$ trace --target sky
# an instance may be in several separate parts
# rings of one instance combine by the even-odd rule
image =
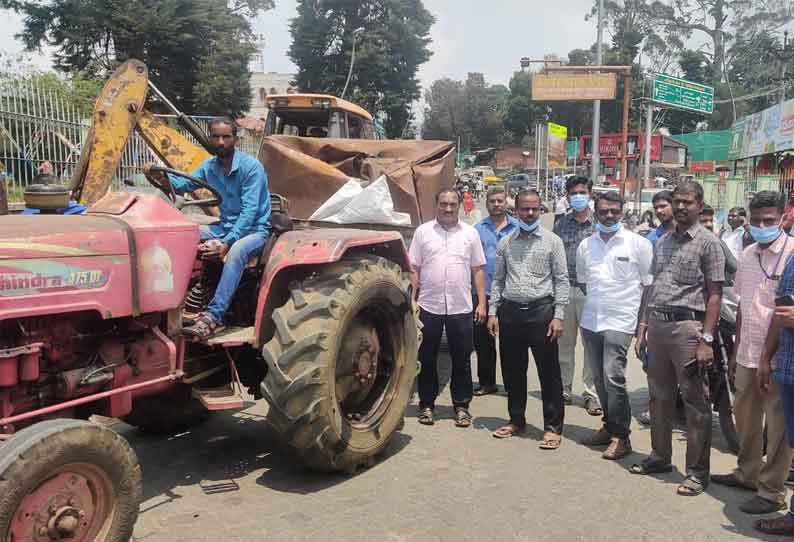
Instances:
[[[431,31],[433,57],[420,68],[419,77],[423,86],[428,87],[436,78],[447,77],[464,80],[468,72],[482,72],[490,83],[507,84],[513,72],[519,68],[519,59],[524,56],[539,60],[545,54],[555,53],[564,57],[571,49],[589,47],[596,39],[596,26],[594,21],[585,21],[584,17],[593,4],[593,0],[424,0],[425,6],[437,19]],[[255,32],[265,37],[265,66],[268,71],[292,73],[296,69],[287,56],[290,43],[289,20],[296,15],[296,0],[275,0],[276,8],[260,15],[254,23]],[[0,34],[0,51],[13,55],[22,51],[22,44],[13,36],[22,29],[22,18],[6,10],[0,10],[0,18],[5,21],[5,31]],[[45,53],[31,55],[31,62],[40,67],[47,67],[49,63]]]
[[[507,84],[513,72],[519,68],[519,59],[524,56],[539,60],[546,54],[554,53],[564,56],[573,48],[587,48],[596,41],[596,25],[594,21],[585,21],[584,17],[593,4],[592,0],[424,0],[425,7],[437,18],[431,32],[433,57],[420,68],[419,76],[423,86],[427,87],[435,80],[442,77],[465,79],[468,72],[483,72],[488,82]],[[255,24],[256,31],[266,37],[265,64],[268,71],[291,72],[295,70],[286,53],[291,41],[287,22],[296,15],[296,0],[276,0],[276,8],[259,16]]]

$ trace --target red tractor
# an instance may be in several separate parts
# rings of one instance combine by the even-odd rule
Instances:
[[[12,215],[0,217],[0,440],[0,541],[127,541],[131,536],[141,496],[141,471],[134,452],[119,434],[88,419],[94,415],[118,418],[145,431],[168,433],[191,427],[214,411],[243,407],[242,388],[269,403],[268,422],[308,466],[321,470],[351,472],[371,464],[402,424],[417,370],[418,330],[409,282],[409,268],[403,234],[393,228],[358,226],[342,227],[289,217],[287,200],[273,194],[273,232],[261,256],[250,262],[227,316],[229,328],[206,343],[187,342],[180,333],[184,312],[202,307],[211,295],[218,267],[197,260],[198,226],[194,216],[176,209],[168,186],[157,186],[169,197],[137,192],[108,193],[81,215]],[[446,178],[453,147],[437,143],[425,156],[426,178]],[[385,162],[393,167],[401,142],[370,142],[366,154],[376,158],[382,148]],[[422,160],[412,159],[391,172],[395,179],[420,175]],[[319,165],[332,193],[333,167],[313,157],[304,162]],[[217,204],[217,195],[186,204],[208,208]],[[417,158],[418,142],[404,142]],[[336,148],[336,157],[352,153]],[[281,186],[295,184],[286,175]]]

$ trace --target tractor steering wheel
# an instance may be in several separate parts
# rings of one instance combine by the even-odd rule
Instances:
[[[214,197],[212,198],[196,200],[185,200],[181,207],[191,206],[208,207],[213,207],[220,206],[222,202],[222,196],[204,180],[198,178],[188,174],[168,167],[152,166],[149,172],[162,173],[165,179],[164,183],[159,182],[152,176],[146,176],[148,182],[165,194],[172,203],[176,204],[176,194],[172,184],[168,179],[168,174],[178,176],[189,180],[201,188],[210,191]]]

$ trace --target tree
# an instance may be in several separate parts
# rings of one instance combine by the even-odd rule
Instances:
[[[297,8],[298,15],[289,23],[293,41],[288,54],[299,69],[294,84],[303,91],[341,94],[347,77],[354,37],[352,32],[359,28],[365,29],[356,39],[357,53],[356,62],[347,96],[373,113],[381,110],[384,114],[387,137],[400,137],[410,119],[410,105],[421,96],[417,73],[419,66],[430,58],[430,29],[435,20],[420,0],[299,0]]]
[[[427,139],[454,140],[465,134],[465,92],[463,83],[447,78],[435,81],[425,93],[426,106],[422,131],[422,138]]]
[[[750,36],[760,32],[774,33],[791,21],[794,10],[792,3],[787,1],[767,0],[750,1],[746,0],[677,0],[672,3],[656,0],[650,6],[651,13],[654,18],[665,25],[665,29],[668,34],[689,37],[698,34],[707,38],[711,50],[712,82],[717,83],[723,82],[727,65],[727,54],[734,39],[738,36]]]
[[[504,124],[506,109],[510,94],[510,90],[502,85],[490,85],[486,82],[482,73],[469,73],[465,83],[446,78],[435,81],[425,95],[426,105],[422,135],[426,139],[435,139],[456,140],[460,137],[463,146],[470,149],[478,149],[501,146],[505,140],[505,129]]]
[[[45,45],[54,47],[53,61],[56,69],[69,74],[82,73],[89,76],[104,77],[120,63],[132,57],[147,63],[151,78],[177,106],[189,113],[239,113],[247,109],[250,99],[250,74],[247,67],[248,58],[253,50],[251,27],[248,18],[273,6],[272,0],[233,0],[226,2],[206,0],[0,0],[0,7],[15,10],[25,16],[24,29],[20,36],[29,51]]]

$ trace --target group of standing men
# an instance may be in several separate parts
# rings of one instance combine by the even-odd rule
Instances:
[[[570,404],[576,337],[581,332],[585,351],[584,398],[588,413],[602,416],[603,426],[583,442],[591,446],[605,446],[604,459],[619,459],[632,453],[629,437],[631,414],[626,386],[627,353],[633,339],[637,353],[647,360],[652,453],[628,470],[643,475],[672,471],[672,431],[679,394],[687,420],[686,479],[677,487],[679,495],[694,496],[703,492],[710,481],[754,490],[756,494],[741,507],[748,513],[767,513],[785,508],[783,483],[791,463],[794,440],[794,263],[790,263],[794,242],[780,227],[784,202],[776,192],[759,192],[750,203],[750,226],[746,229],[755,242],[740,253],[735,289],[741,300],[735,354],[730,367],[736,386],[736,420],[742,443],[737,468],[732,474],[710,476],[711,419],[708,380],[726,275],[726,250],[718,235],[700,224],[704,207],[703,188],[693,180],[680,183],[673,191],[658,194],[653,203],[661,225],[646,238],[628,231],[622,224],[624,201],[616,192],[601,194],[591,212],[592,184],[585,178],[570,178],[565,186],[571,211],[556,222],[553,232],[541,227],[542,200],[535,190],[522,190],[515,198],[516,219],[505,214],[506,195],[499,187],[488,191],[486,203],[489,216],[473,227],[457,220],[460,202],[457,193],[445,190],[437,195],[437,219],[418,227],[409,251],[423,332],[419,386],[421,424],[432,425],[438,391],[437,352],[445,328],[452,360],[451,390],[457,426],[471,426],[469,407],[472,397],[496,392],[496,339],[499,343],[501,369],[508,398],[509,423],[493,432],[496,438],[510,438],[526,427],[528,349],[532,350],[541,386],[544,432],[540,448],[554,450],[561,446],[565,404]],[[759,521],[756,526],[763,531],[794,535],[794,514]],[[479,388],[473,389],[470,360],[473,347],[477,349]],[[767,426],[767,460],[761,462],[764,418]]]

